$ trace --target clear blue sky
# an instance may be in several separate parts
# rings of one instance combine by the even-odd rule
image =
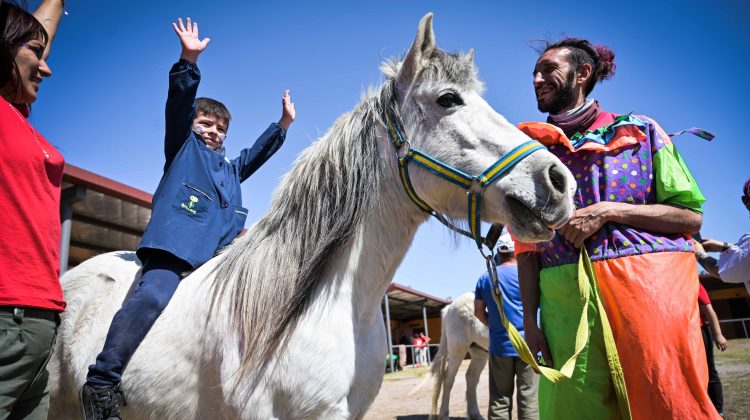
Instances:
[[[170,25],[179,16],[199,20],[201,34],[213,40],[198,63],[204,77],[198,94],[223,100],[233,114],[227,143],[230,156],[250,145],[268,124],[280,117],[280,97],[285,88],[291,89],[298,116],[282,149],[243,186],[244,206],[249,208],[248,226],[267,211],[273,189],[299,153],[330,126],[340,114],[353,108],[365,87],[381,82],[378,66],[382,59],[405,53],[413,39],[419,19],[429,10],[435,13],[434,25],[438,44],[448,51],[475,49],[475,60],[487,87],[486,100],[511,122],[544,119],[535,106],[530,74],[537,54],[526,45],[529,40],[566,35],[584,37],[615,49],[618,69],[615,78],[597,87],[592,95],[609,111],[624,113],[633,111],[654,117],[668,132],[692,126],[703,127],[718,134],[712,144],[687,134],[675,141],[706,196],[703,235],[733,241],[750,228],[747,212],[739,202],[741,183],[750,175],[747,127],[743,127],[750,91],[748,80],[750,29],[746,22],[750,9],[746,1],[633,1],[590,6],[568,2],[450,2],[405,1],[352,2],[346,1],[303,2],[191,1],[113,2],[70,0],[49,61],[54,76],[43,83],[31,118],[34,125],[75,165],[152,193],[161,177],[164,102],[166,97],[168,68],[179,58],[179,43]],[[443,297],[455,297],[473,288],[485,265],[470,240],[455,242],[440,224],[429,221],[420,230],[394,281]]]

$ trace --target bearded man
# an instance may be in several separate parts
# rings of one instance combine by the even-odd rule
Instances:
[[[574,217],[557,231],[551,241],[533,246],[519,243],[516,247],[523,304],[525,338],[533,354],[541,351],[545,363],[559,369],[569,358],[575,360],[572,378],[553,383],[542,377],[539,390],[540,418],[629,418],[642,419],[669,418],[692,419],[719,418],[706,392],[708,375],[699,326],[698,297],[698,274],[689,235],[701,229],[703,194],[666,133],[653,119],[640,115],[606,112],[590,95],[595,85],[615,74],[614,54],[608,47],[594,46],[586,40],[570,38],[547,45],[534,67],[534,86],[539,110],[549,114],[547,123],[521,123],[521,130],[546,145],[571,170],[577,181]],[[586,306],[582,302],[578,270],[590,262],[594,270]],[[587,332],[585,346],[575,358],[576,336],[583,315],[582,331]],[[541,329],[537,326],[536,307],[541,306]]]

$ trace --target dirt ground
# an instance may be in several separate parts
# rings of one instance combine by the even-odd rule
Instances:
[[[417,368],[386,375],[378,395],[370,409],[364,418],[368,420],[394,419],[401,420],[427,420],[430,412],[433,382],[429,377],[428,368]],[[451,419],[458,419],[465,418],[467,413],[465,395],[466,388],[465,373],[470,361],[465,359],[458,373],[451,394],[450,413]],[[480,411],[484,416],[487,412],[489,394],[488,387],[488,367],[485,368],[480,378],[477,394]],[[407,395],[421,385],[412,395]]]
[[[714,349],[716,366],[723,388],[725,420],[743,420],[750,419],[750,339],[734,339],[729,341],[729,347],[724,353]]]
[[[377,398],[364,418],[368,420],[383,420],[387,419],[406,420],[427,420],[430,410],[433,382],[429,377],[427,368],[418,368],[386,375]],[[715,358],[718,371],[723,384],[725,418],[729,420],[750,419],[750,339],[735,339],[729,341],[729,349],[725,352],[716,351]],[[465,389],[466,385],[464,376],[469,362],[467,359],[462,365],[451,393],[450,415],[452,420],[466,417]],[[489,393],[487,385],[488,381],[488,368],[485,368],[480,378],[477,394],[481,413],[486,416]]]

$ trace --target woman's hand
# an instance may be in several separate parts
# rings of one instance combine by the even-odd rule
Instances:
[[[200,54],[204,51],[210,40],[209,38],[205,38],[201,41],[199,37],[198,26],[197,22],[192,22],[189,16],[186,21],[186,25],[183,25],[183,21],[179,17],[177,23],[173,23],[173,27],[180,40],[182,50],[180,58],[192,63],[196,63]]]
[[[278,124],[282,129],[288,130],[289,127],[295,119],[296,115],[295,107],[290,95],[290,91],[287,89],[284,94],[282,98],[282,116]]]

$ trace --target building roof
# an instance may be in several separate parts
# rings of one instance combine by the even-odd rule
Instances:
[[[397,283],[392,283],[388,286],[387,293],[391,320],[406,321],[414,319],[421,319],[423,316],[423,307],[426,308],[427,316],[430,317],[440,316],[441,309],[452,302],[451,301],[433,296]]]
[[[89,258],[102,253],[117,250],[135,250],[151,216],[151,207],[152,195],[148,193],[67,163],[64,170],[61,202],[71,202],[73,211],[68,264],[72,267]]]

